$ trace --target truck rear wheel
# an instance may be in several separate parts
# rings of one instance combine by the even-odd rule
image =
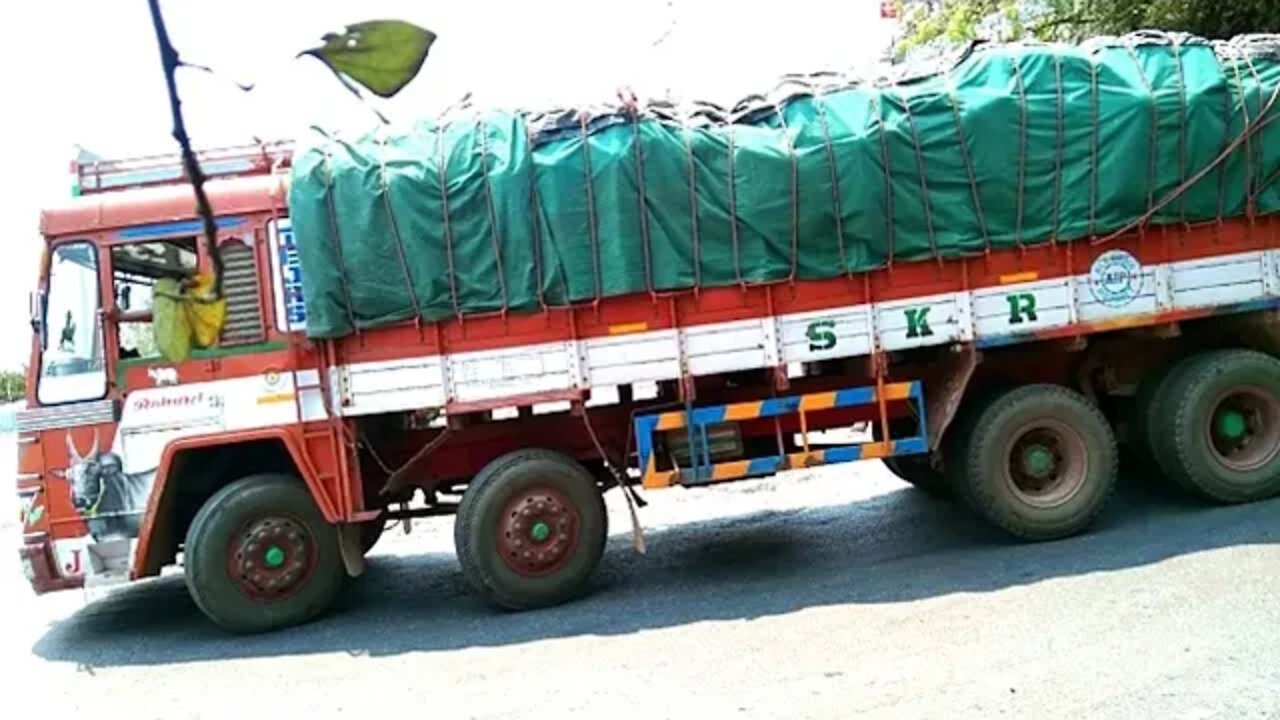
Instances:
[[[523,450],[507,454],[491,462],[469,484],[460,503],[455,521],[455,543],[465,579],[490,602],[508,609],[524,609],[554,605],[570,600],[581,591],[602,558],[607,532],[607,517],[601,493],[592,475],[576,461],[557,453],[543,450]]]
[[[929,454],[920,454],[882,458],[882,463],[893,475],[930,495],[943,499],[951,499],[954,495],[944,472],[935,468],[930,461]],[[909,433],[914,434],[916,420],[904,421],[890,420],[891,434],[895,436]],[[872,438],[878,442],[882,439],[883,433],[879,422],[871,422]]]
[[[1161,419],[1167,412],[1168,389],[1185,366],[1182,362],[1150,373],[1139,385],[1130,414],[1130,437],[1126,450],[1136,469],[1145,474],[1142,480],[1159,481],[1148,476],[1157,475],[1164,479],[1165,472],[1158,458],[1161,451],[1159,447],[1159,434],[1161,430]],[[1166,478],[1180,487],[1189,490],[1179,478]]]
[[[1280,360],[1253,350],[1232,349],[1207,352],[1182,361],[1161,388],[1157,414],[1153,414],[1153,442],[1157,456],[1166,474],[1178,484],[1212,500],[1225,503],[1249,502],[1280,494]]]
[[[1050,540],[1075,534],[1087,528],[1102,511],[1114,490],[1117,471],[1117,453],[1114,435],[1101,412],[1080,394],[1057,385],[1029,385],[1006,391],[986,399],[966,415],[952,448],[953,486],[980,515],[1014,535],[1029,540]]]
[[[242,633],[259,632],[307,622],[327,609],[341,587],[344,574],[336,528],[324,520],[305,486],[295,478],[278,475],[258,475],[239,480],[219,490],[199,510],[188,529],[184,551],[186,583],[195,604],[215,623],[226,630]]]

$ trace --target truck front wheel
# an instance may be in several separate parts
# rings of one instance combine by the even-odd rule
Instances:
[[[304,484],[291,476],[259,475],[241,479],[219,490],[200,509],[187,532],[184,554],[186,584],[196,605],[218,626],[237,633],[259,632],[307,622],[325,611],[341,588],[344,575],[336,527],[325,522]]]
[[[1030,385],[1009,390],[987,400],[968,415],[953,446],[954,460],[947,465],[954,468],[953,486],[980,515],[1014,535],[1029,540],[1050,540],[1078,533],[1090,525],[1108,502],[1116,482],[1117,456],[1115,437],[1101,412],[1084,397],[1064,387],[1053,385]]]
[[[523,449],[492,460],[469,484],[460,503],[455,521],[455,545],[464,576],[477,592],[499,607],[516,610],[560,604],[579,594],[602,557],[607,533],[607,517],[601,493],[592,475],[576,461],[555,452]]]

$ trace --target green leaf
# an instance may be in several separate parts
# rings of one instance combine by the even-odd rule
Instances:
[[[416,77],[436,37],[434,33],[407,22],[397,20],[366,21],[348,26],[343,33],[330,33],[323,37],[324,46],[305,51],[300,55],[311,55],[323,62],[342,79],[348,78],[382,98],[392,97]]]

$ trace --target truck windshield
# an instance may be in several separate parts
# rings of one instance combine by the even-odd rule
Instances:
[[[42,404],[59,404],[102,398],[106,391],[106,375],[103,360],[102,333],[99,309],[99,283],[97,254],[94,246],[86,242],[75,242],[58,245],[51,258],[47,305],[42,320],[42,343],[41,362],[37,399]]]

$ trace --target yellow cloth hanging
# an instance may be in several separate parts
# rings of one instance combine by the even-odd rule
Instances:
[[[180,362],[188,358],[192,348],[209,348],[217,343],[226,320],[226,300],[213,295],[214,277],[208,273],[199,273],[184,287],[176,280],[168,278],[157,280],[153,292],[153,331],[157,346],[164,358],[171,362]]]

